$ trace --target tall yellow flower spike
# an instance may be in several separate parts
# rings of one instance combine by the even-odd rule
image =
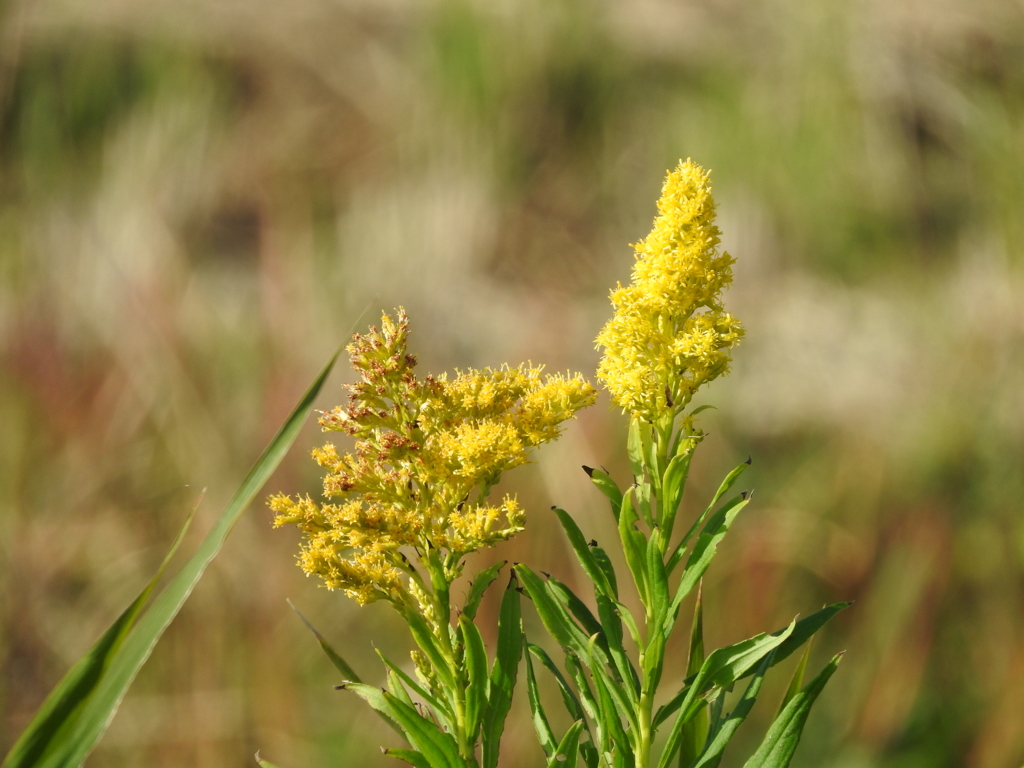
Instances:
[[[597,373],[617,404],[625,411],[651,422],[676,417],[703,384],[729,371],[730,351],[744,335],[740,322],[722,308],[721,292],[732,280],[732,257],[719,250],[720,232],[714,222],[715,209],[708,172],[688,159],[666,176],[652,233],[634,247],[637,259],[632,271],[632,282],[613,291],[610,298],[616,311],[595,340],[605,350]]]
[[[296,524],[308,537],[298,560],[305,573],[319,576],[330,589],[342,589],[362,604],[386,598],[402,610],[416,610],[425,616],[446,614],[444,601],[435,601],[436,591],[459,576],[464,555],[507,538],[524,529],[524,516],[515,499],[506,495],[498,504],[487,504],[488,493],[504,471],[527,462],[530,449],[559,437],[561,424],[597,399],[595,389],[580,376],[543,375],[540,366],[476,370],[420,380],[412,373],[417,360],[407,352],[408,320],[400,308],[396,320],[385,314],[379,330],[355,337],[347,349],[360,380],[348,386],[350,402],[323,415],[319,422],[325,430],[343,431],[356,438],[354,453],[341,453],[331,444],[313,452],[318,463],[329,471],[324,480],[324,495],[340,503],[319,504],[308,498],[271,497],[269,504],[276,513],[275,525]]]

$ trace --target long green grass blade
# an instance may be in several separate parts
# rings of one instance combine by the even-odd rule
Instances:
[[[92,694],[74,723],[62,737],[60,744],[41,761],[22,764],[27,768],[78,768],[94,748],[110,723],[130,685],[167,627],[177,614],[208,565],[219,551],[232,527],[278,466],[297,436],[315,400],[337,357],[336,352],[319,374],[250,471],[228,505],[195,553],[139,619],[121,647],[105,669]]]
[[[48,696],[33,719],[11,749],[3,763],[3,768],[25,768],[37,764],[62,743],[66,734],[77,720],[89,698],[101,680],[105,670],[121,646],[188,531],[198,506],[198,501],[175,539],[157,572],[140,593],[78,662],[69,671]]]

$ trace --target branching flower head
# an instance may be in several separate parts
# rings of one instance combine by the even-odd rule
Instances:
[[[319,422],[325,430],[343,431],[356,438],[354,453],[341,453],[331,443],[314,452],[314,457],[328,472],[324,479],[324,495],[333,502],[320,505],[308,498],[271,497],[276,525],[296,523],[307,535],[299,560],[306,573],[319,575],[330,589],[340,588],[363,604],[380,598],[426,611],[423,595],[430,589],[412,561],[422,555],[448,583],[458,575],[464,555],[512,536],[523,528],[524,516],[514,497],[506,496],[498,503],[488,502],[488,493],[504,471],[527,462],[530,450],[559,436],[561,424],[596,399],[595,390],[580,376],[543,375],[539,366],[461,371],[452,376],[416,378],[416,359],[407,352],[408,320],[401,309],[394,318],[384,314],[380,328],[355,337],[347,349],[360,380],[347,386],[350,402],[323,415]]]
[[[732,257],[720,250],[720,231],[714,222],[715,209],[708,172],[688,159],[667,175],[652,232],[634,247],[637,253],[630,284],[612,291],[611,299],[616,311],[595,340],[605,351],[597,373],[619,407],[647,420],[679,412],[703,384],[727,372],[731,348],[739,342],[743,332],[740,323],[722,307],[721,292],[732,280]]]

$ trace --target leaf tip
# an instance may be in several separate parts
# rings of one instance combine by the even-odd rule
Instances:
[[[585,473],[590,477],[593,478],[594,468],[584,465],[583,464],[582,468]]]

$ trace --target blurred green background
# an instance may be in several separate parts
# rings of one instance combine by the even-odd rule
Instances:
[[[706,391],[708,438],[694,467],[693,509],[727,470],[752,453],[755,499],[705,580],[708,642],[729,643],[836,600],[857,599],[815,645],[815,666],[843,647],[847,658],[815,709],[794,766],[1018,768],[1024,756],[1024,19],[1013,0],[859,0],[435,0],[220,0],[6,0],[0,3],[0,706],[0,750],[8,747],[50,687],[144,583],[204,487],[198,529],[210,522],[330,351],[384,308],[407,307],[423,371],[524,361],[592,373],[598,357],[591,341],[610,312],[607,290],[630,273],[632,243],[647,234],[664,171],[688,155],[713,170],[726,246],[738,259],[728,304],[749,329],[731,375]],[[296,532],[271,530],[269,510],[257,506],[244,519],[139,678],[91,766],[250,766],[255,751],[287,768],[393,764],[376,749],[394,738],[356,699],[331,689],[337,675],[285,603],[289,596],[372,682],[380,669],[369,641],[402,657],[408,641],[385,605],[362,608],[304,578],[294,564]],[[606,508],[578,465],[604,465],[623,479],[624,420],[603,400],[507,482],[530,510],[528,531],[490,556],[525,560],[582,584],[547,508],[555,501],[575,514],[589,535],[611,537]],[[311,424],[269,490],[317,492],[319,473],[306,453],[323,439]],[[515,703],[503,766],[540,765],[523,694]],[[781,679],[727,763],[740,766],[771,715]],[[342,400],[336,374],[321,408]]]

